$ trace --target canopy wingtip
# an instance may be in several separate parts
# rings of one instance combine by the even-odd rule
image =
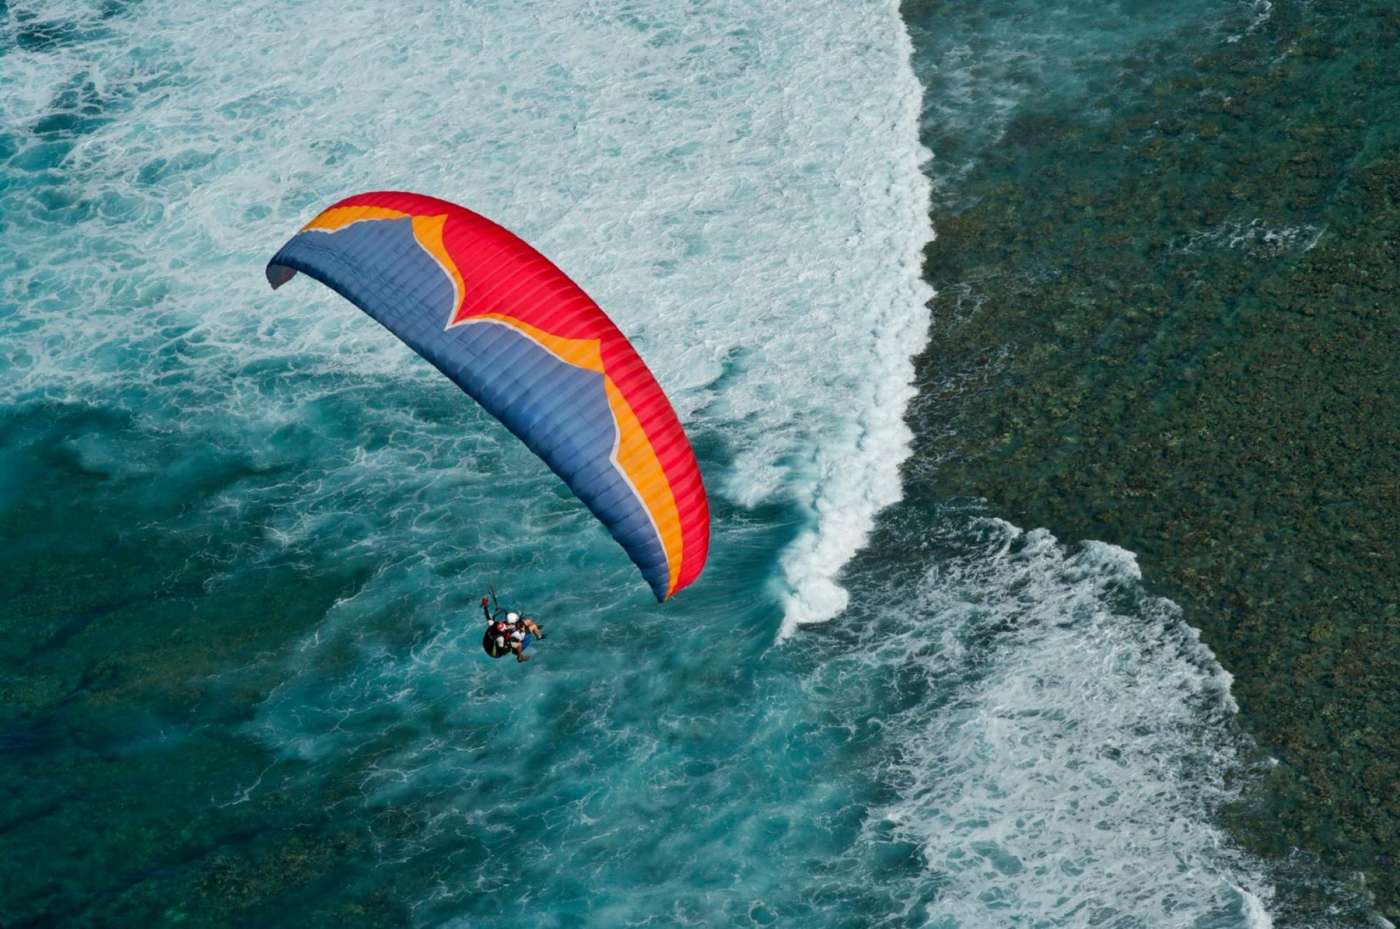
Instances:
[[[268,264],[265,271],[268,282],[273,290],[277,289],[295,276],[297,271],[293,268],[273,262]]]

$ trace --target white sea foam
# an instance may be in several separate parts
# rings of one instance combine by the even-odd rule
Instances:
[[[1254,33],[1271,19],[1274,7],[1271,0],[1247,0],[1249,6],[1253,12],[1254,16],[1244,33],[1230,35],[1226,40],[1231,43],[1236,43],[1240,41],[1247,35]]]
[[[845,602],[832,577],[861,543],[875,511],[899,497],[897,470],[909,437],[901,420],[931,291],[920,281],[920,250],[930,233],[917,127],[920,89],[909,64],[910,46],[894,1],[794,7],[721,3],[681,12],[670,4],[414,5],[248,2],[207,8],[159,0],[101,19],[80,2],[44,5],[44,17],[93,23],[87,40],[6,54],[5,123],[29,128],[65,106],[64,91],[83,87],[107,119],[53,145],[32,133],[4,167],[18,182],[1,193],[14,269],[0,285],[0,349],[7,364],[0,399],[104,397],[174,429],[227,430],[254,448],[280,428],[308,428],[308,409],[335,393],[377,381],[442,396],[438,377],[328,291],[306,284],[271,295],[260,277],[265,258],[317,208],[352,191],[396,186],[466,202],[529,238],[586,287],[637,342],[692,432],[712,432],[735,453],[732,469],[709,468],[710,491],[743,506],[796,499],[810,521],[783,560],[787,625],[829,617]],[[337,459],[304,486],[307,501],[348,485],[414,484],[411,466],[469,461],[473,445],[404,410],[374,412],[394,430],[395,448]],[[291,513],[284,533],[305,521]]]
[[[906,618],[901,629],[862,661],[903,677],[916,671],[943,699],[916,703],[887,719],[893,756],[886,774],[899,796],[872,817],[871,829],[890,828],[917,844],[939,894],[928,925],[993,925],[1002,911],[1036,925],[1269,926],[1270,884],[1214,823],[1218,811],[1234,794],[1225,777],[1241,766],[1228,678],[1171,602],[1144,595],[1132,553],[1099,542],[1069,553],[1043,530],[1025,533],[997,520],[983,520],[984,546],[933,562],[913,590],[886,591],[875,600],[896,597]]]
[[[1256,895],[1245,889],[1237,887],[1235,889],[1240,895],[1243,902],[1243,912],[1246,922],[1246,929],[1272,929],[1273,921],[1262,900]]]
[[[1311,224],[1302,224],[1291,226],[1271,226],[1258,217],[1247,221],[1241,220],[1224,221],[1208,230],[1192,233],[1179,250],[1189,253],[1208,247],[1220,247],[1239,250],[1255,258],[1273,258],[1290,253],[1303,254],[1313,249],[1325,233],[1325,227]]]
[[[873,128],[845,161],[857,172],[861,252],[873,245],[886,260],[873,262],[867,284],[856,287],[873,341],[853,373],[848,369],[841,412],[852,420],[829,433],[818,432],[814,468],[818,480],[807,485],[807,505],[816,515],[816,525],[798,537],[783,561],[790,589],[781,635],[788,635],[801,623],[827,620],[845,608],[849,595],[834,580],[837,571],[864,544],[876,512],[901,498],[899,464],[907,455],[911,435],[902,417],[914,393],[912,356],[925,341],[932,290],[922,279],[922,252],[933,233],[928,217],[930,186],[920,167],[929,154],[918,141],[922,90],[909,62],[913,51],[896,9],[890,9],[890,19],[897,24],[897,65],[871,81],[863,107],[872,114]],[[889,154],[872,165],[865,144]],[[852,359],[838,359],[844,368]]]

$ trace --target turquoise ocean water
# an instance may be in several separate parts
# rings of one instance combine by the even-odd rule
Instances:
[[[960,506],[876,520],[899,496],[912,365],[929,319],[920,268],[930,197],[956,197],[957,176],[1028,98],[1079,92],[1142,37],[1222,28],[1268,11],[1235,5],[945,5],[847,4],[470,4],[72,2],[0,5],[0,588],[0,925],[1267,927],[1269,870],[1235,850],[1216,817],[1247,773],[1226,676],[1170,603],[1145,594],[1131,553],[1100,544],[1069,545]],[[341,299],[305,280],[272,296],[261,267],[292,230],[339,195],[387,186],[461,201],[526,236],[586,287],[634,339],[685,420],[712,494],[713,556],[700,584],[659,609],[620,550],[532,456],[443,379]],[[491,662],[480,652],[477,598],[491,583],[550,632],[530,666]],[[878,525],[884,556],[850,560]]]

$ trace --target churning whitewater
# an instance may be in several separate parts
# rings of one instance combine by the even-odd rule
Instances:
[[[1226,681],[1174,609],[1143,594],[1130,555],[1098,545],[1079,551],[965,512],[876,515],[899,500],[912,364],[929,325],[920,254],[932,235],[912,49],[897,4],[513,4],[233,3],[212,7],[159,0],[135,5],[52,3],[24,11],[26,27],[58,38],[5,51],[0,190],[0,402],[31,438],[104,481],[110,510],[183,554],[159,569],[181,598],[179,635],[198,637],[217,603],[248,603],[249,651],[201,667],[210,688],[169,716],[132,714],[125,757],[218,736],[189,767],[160,766],[186,793],[181,837],[153,841],[152,866],[113,877],[131,913],[216,885],[279,901],[269,919],[338,926],[356,912],[416,926],[1264,926],[1268,887],[1212,824],[1239,760]],[[267,294],[261,268],[287,232],[350,191],[414,189],[465,204],[521,234],[581,284],[635,342],[686,425],[712,497],[712,561],[696,586],[659,609],[613,542],[525,449],[426,364],[331,292],[309,285]],[[523,670],[483,659],[476,599],[491,584],[546,625],[550,636]],[[243,872],[218,856],[231,835],[249,860],[332,862],[334,877],[285,888],[277,866]],[[898,557],[852,559],[874,534]],[[66,912],[107,913],[76,891]],[[124,636],[120,623],[99,622],[83,635]],[[190,838],[214,814],[224,837]],[[141,671],[161,680],[160,652]]]
[[[286,362],[436,385],[433,373],[325,294],[300,293],[307,312],[293,315],[267,300],[244,262],[266,256],[268,243],[347,191],[398,187],[438,194],[496,218],[535,244],[584,285],[640,346],[684,420],[697,415],[733,449],[733,465],[709,478],[714,490],[749,508],[780,497],[799,501],[805,526],[783,560],[788,622],[831,618],[845,602],[831,577],[858,547],[876,509],[898,498],[898,465],[908,438],[902,415],[931,292],[920,278],[920,250],[930,234],[917,128],[920,93],[895,3],[793,13],[723,4],[682,12],[642,3],[610,15],[586,4],[523,12],[496,5],[449,11],[422,6],[396,11],[391,23],[371,4],[235,5],[214,11],[148,4],[111,23],[81,3],[43,16],[82,22],[102,35],[67,52],[11,59],[21,92],[4,100],[10,124],[35,123],[65,94],[123,110],[122,119],[97,125],[74,144],[32,143],[17,159],[58,180],[60,203],[22,204],[13,247],[23,255],[39,255],[55,221],[72,220],[65,266],[83,266],[77,276],[31,267],[7,288],[29,307],[4,386],[7,400],[130,384],[141,391],[142,414],[180,422],[214,409],[238,433],[302,419],[315,391],[269,394],[255,379],[233,378],[202,395],[224,373]],[[327,471],[334,485],[387,479],[390,494],[409,469],[389,451]],[[201,375],[176,394],[146,395],[173,367]],[[157,350],[178,333],[193,347],[173,361]],[[395,428],[416,430],[409,410]]]

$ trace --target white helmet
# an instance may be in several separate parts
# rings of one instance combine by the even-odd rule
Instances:
[[[519,618],[519,614],[513,612],[509,612],[506,618],[509,623],[513,623],[517,622]]]

